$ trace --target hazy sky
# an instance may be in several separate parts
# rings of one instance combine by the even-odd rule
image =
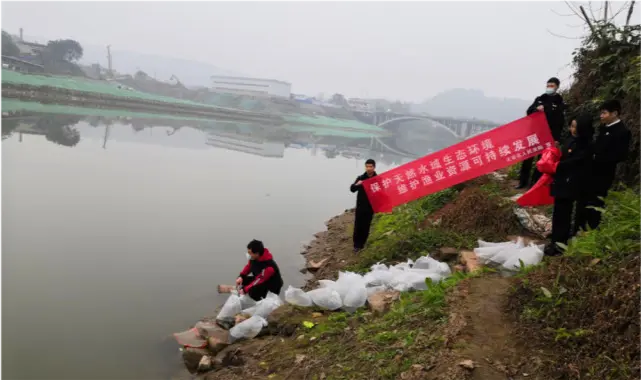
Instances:
[[[580,40],[555,37],[547,31],[570,37],[582,35],[583,27],[577,17],[562,17],[552,12],[571,13],[563,2],[68,2],[2,2],[2,29],[15,33],[23,26],[26,35],[49,38],[74,38],[82,44],[103,45],[111,44],[115,48],[192,59],[250,75],[285,80],[293,83],[293,92],[310,94],[342,92],[349,97],[384,97],[418,102],[450,88],[477,88],[492,96],[530,98],[541,93],[549,76],[558,76],[567,82],[572,72],[569,66],[573,49],[579,45]],[[594,3],[593,8],[598,9],[602,3]]]

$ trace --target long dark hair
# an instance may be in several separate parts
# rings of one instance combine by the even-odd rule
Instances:
[[[586,142],[592,142],[593,138],[595,132],[593,120],[592,116],[587,114],[582,114],[572,119],[576,121],[577,128],[576,126],[577,139]]]

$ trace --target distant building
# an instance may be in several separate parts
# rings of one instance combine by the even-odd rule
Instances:
[[[45,71],[43,65],[23,60],[18,58],[2,55],[2,67],[8,69],[15,71],[30,73],[41,73]]]
[[[283,81],[269,79],[251,78],[240,77],[220,76],[211,76],[212,86],[212,90],[218,92],[259,96],[272,96],[286,98],[290,99],[291,91],[291,84]]]
[[[284,157],[285,146],[283,142],[266,141],[263,139],[229,133],[219,132],[208,134],[208,139],[206,143],[208,145],[225,149],[247,153],[265,157],[280,158]]]
[[[48,46],[32,42],[29,42],[21,40],[16,40],[14,37],[14,41],[20,51],[20,56],[30,55],[33,56],[38,56]]]
[[[350,108],[357,111],[366,112],[370,112],[374,110],[373,106],[369,101],[365,99],[355,98],[351,98],[347,100],[347,101],[349,108]]]

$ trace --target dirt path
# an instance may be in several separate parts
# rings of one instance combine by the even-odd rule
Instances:
[[[542,366],[541,353],[531,353],[526,344],[522,344],[515,333],[514,321],[504,312],[510,286],[510,279],[495,275],[486,275],[481,277],[470,279],[460,284],[456,291],[449,297],[450,313],[446,335],[446,345],[452,349],[448,356],[426,379],[441,380],[467,379],[472,380],[491,380],[544,379],[537,376],[537,369]],[[464,365],[467,360],[474,364],[469,369]]]

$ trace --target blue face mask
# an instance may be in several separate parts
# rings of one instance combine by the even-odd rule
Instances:
[[[549,95],[551,95],[555,93],[557,91],[553,88],[546,88],[545,93]]]

